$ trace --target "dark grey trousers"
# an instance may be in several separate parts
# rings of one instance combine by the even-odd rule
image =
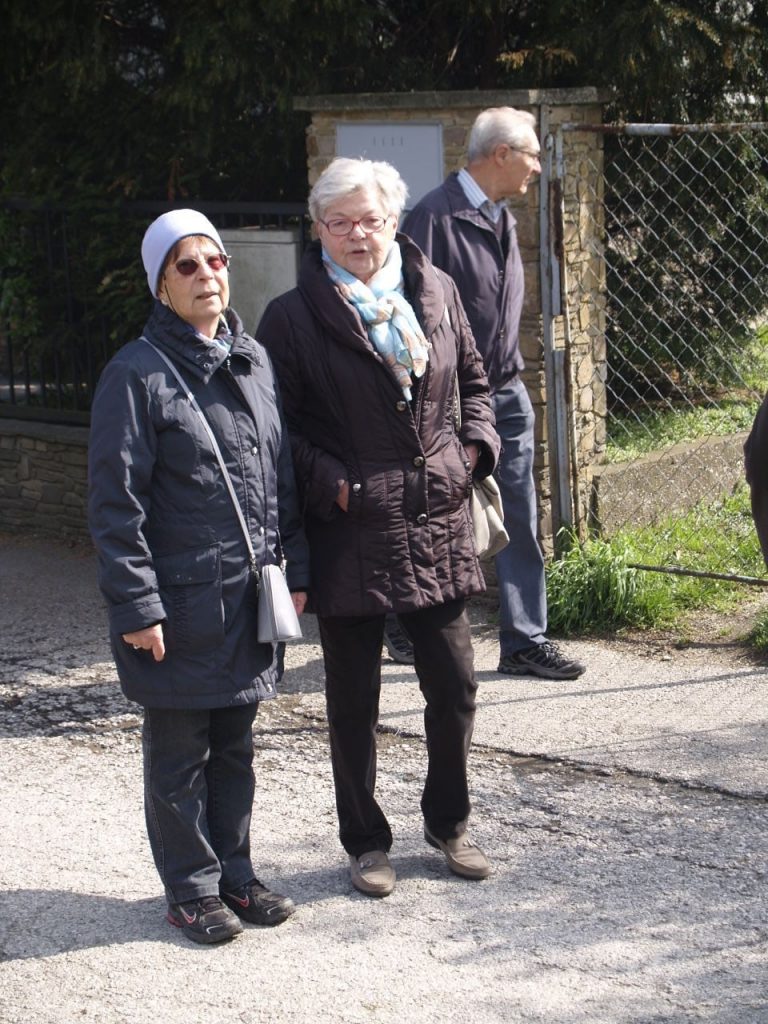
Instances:
[[[252,725],[258,705],[253,704],[229,708],[190,711],[145,708],[142,738],[144,761],[145,814],[152,853],[169,902],[184,902],[239,887],[255,877],[250,857],[250,827],[254,794]]]

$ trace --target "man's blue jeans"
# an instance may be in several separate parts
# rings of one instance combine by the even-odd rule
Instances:
[[[252,725],[258,705],[206,710],[145,709],[142,739],[144,762],[145,812],[152,853],[169,902],[184,902],[240,887],[255,877],[250,857],[250,827],[254,794]]]
[[[525,385],[518,377],[492,396],[497,431],[501,440],[501,453],[495,475],[501,492],[506,528],[510,536],[510,543],[495,558],[500,606],[500,652],[503,657],[545,640],[547,621],[544,561],[537,537],[537,510],[533,471],[534,449],[534,413]]]

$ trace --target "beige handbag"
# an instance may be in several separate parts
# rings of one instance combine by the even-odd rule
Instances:
[[[510,539],[503,522],[503,509],[500,491],[497,482],[491,475],[481,480],[473,479],[470,500],[470,508],[476,552],[480,559],[491,559],[508,544]],[[455,380],[454,399],[454,424],[458,435],[461,424],[460,394],[457,375]]]
[[[491,475],[482,480],[473,480],[470,503],[475,545],[478,557],[482,559],[489,559],[493,557],[508,544],[510,539],[503,522],[503,510],[500,491],[497,482]]]

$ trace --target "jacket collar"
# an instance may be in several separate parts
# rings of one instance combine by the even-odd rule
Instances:
[[[453,172],[446,179],[444,183],[445,192],[448,200],[451,215],[464,220],[470,221],[480,228],[493,232],[494,228],[487,219],[468,199],[458,179],[458,172]],[[501,216],[508,218],[513,227],[516,223],[516,219],[507,205]]]
[[[434,266],[428,258],[407,235],[397,234],[397,239],[402,249],[406,293],[413,306],[426,337],[429,338],[443,321],[446,307],[446,298],[442,283]]]
[[[243,357],[256,365],[262,365],[255,343],[245,332],[239,316],[229,307],[225,312],[225,318],[232,335],[232,345],[229,351],[197,332],[194,327],[156,299],[143,333],[156,345],[172,357],[177,364],[205,382],[223,365],[229,355]]]

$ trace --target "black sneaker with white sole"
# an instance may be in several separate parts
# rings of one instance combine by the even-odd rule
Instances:
[[[290,898],[273,892],[257,880],[254,879],[244,886],[229,892],[221,892],[221,900],[240,918],[247,923],[266,926],[279,925],[295,912],[296,907]]]
[[[414,654],[412,642],[395,615],[386,615],[383,642],[391,659],[399,664],[414,665]]]
[[[242,933],[242,925],[238,917],[216,896],[208,896],[193,900],[168,905],[167,920],[173,925],[181,929],[186,936],[197,943],[212,944],[229,940]]]
[[[554,643],[548,640],[542,643],[526,648],[511,655],[502,656],[498,668],[498,672],[513,675],[534,675],[542,678],[557,679],[575,679],[585,671],[586,666],[577,660],[566,658]]]

